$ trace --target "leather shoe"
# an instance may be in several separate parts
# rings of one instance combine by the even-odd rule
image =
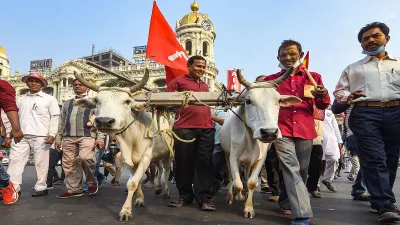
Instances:
[[[35,191],[32,193],[32,197],[37,197],[44,196],[48,194],[48,190],[45,190],[41,191]]]

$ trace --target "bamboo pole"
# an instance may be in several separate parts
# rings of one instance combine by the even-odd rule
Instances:
[[[88,65],[89,65],[109,74],[119,78],[123,80],[133,84],[137,84],[138,82],[132,80],[122,75],[116,73],[93,62],[86,60],[85,59],[85,63]],[[147,87],[143,87],[143,89],[148,91],[152,91],[153,90]]]
[[[133,97],[136,102],[143,102],[148,103],[149,106],[158,106],[173,107],[182,106],[186,103],[189,105],[203,105],[214,106],[233,103],[235,105],[241,104],[242,102],[236,98],[240,93],[234,93],[230,96],[228,96],[226,100],[220,98],[222,92],[193,92],[189,99],[185,99],[188,98],[181,92],[163,92],[161,93],[140,94]]]

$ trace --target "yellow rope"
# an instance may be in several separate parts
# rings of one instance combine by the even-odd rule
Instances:
[[[185,107],[187,107],[189,104],[190,97],[193,95],[193,91],[186,91],[182,92],[178,92],[179,95],[183,95],[184,97],[182,105]]]
[[[153,107],[152,114],[152,120],[150,126],[149,126],[146,134],[147,138],[152,139],[153,139],[159,135],[161,135],[161,136],[163,140],[166,144],[170,152],[170,157],[174,157],[174,149],[173,151],[174,143],[174,138],[180,141],[185,143],[189,143],[193,142],[197,139],[195,138],[194,138],[190,140],[185,140],[177,136],[173,130],[171,129],[172,125],[171,116],[168,110],[164,109],[159,109],[157,113],[157,121],[158,125],[157,127],[157,131],[154,135],[152,132],[152,129],[154,125],[155,121],[155,111]],[[161,119],[161,115],[168,119],[169,127],[171,128],[161,130],[160,123]],[[167,137],[168,135],[171,141],[169,142],[168,143]]]

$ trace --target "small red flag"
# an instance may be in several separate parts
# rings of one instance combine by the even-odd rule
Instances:
[[[167,84],[172,80],[177,77],[182,77],[188,73],[187,64],[188,57],[184,49],[177,39],[176,35],[168,23],[159,9],[155,1],[154,0],[149,30],[146,57],[151,59],[165,66],[166,74],[166,82]]]
[[[306,56],[305,55],[303,62],[302,60],[302,64],[306,67],[307,70],[309,67],[309,51],[307,51]]]

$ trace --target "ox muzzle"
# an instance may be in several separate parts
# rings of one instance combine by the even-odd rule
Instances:
[[[277,139],[279,133],[279,129],[277,128],[261,128],[260,130],[260,134],[261,136],[260,141],[265,142],[271,142]]]
[[[117,121],[113,118],[109,117],[97,117],[95,120],[95,124],[97,129],[111,129],[115,123]]]

